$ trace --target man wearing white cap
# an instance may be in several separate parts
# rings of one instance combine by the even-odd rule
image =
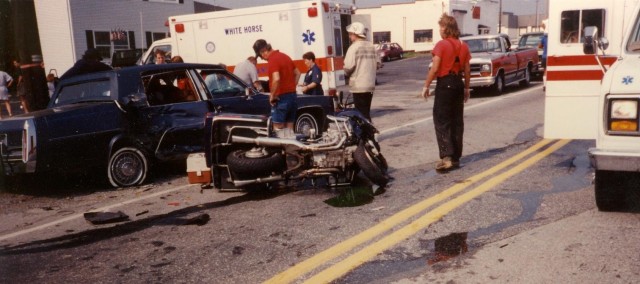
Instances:
[[[380,63],[379,57],[373,44],[366,40],[366,28],[361,22],[354,22],[345,29],[349,34],[349,38],[352,43],[345,56],[344,63],[344,68],[345,74],[349,79],[349,87],[350,91],[353,95],[354,104],[356,109],[362,113],[371,122],[370,111],[371,104],[376,78],[376,71]]]

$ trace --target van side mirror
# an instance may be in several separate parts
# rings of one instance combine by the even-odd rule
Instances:
[[[598,40],[597,36],[598,34],[598,28],[595,26],[588,26],[583,29],[584,40],[583,45],[583,52],[586,54],[595,54],[597,50],[596,51],[597,46],[596,43]]]

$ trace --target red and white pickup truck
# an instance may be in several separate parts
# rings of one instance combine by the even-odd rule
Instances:
[[[471,77],[470,88],[486,87],[490,87],[493,94],[498,95],[503,92],[504,86],[517,83],[524,86],[528,85],[531,78],[531,74],[537,72],[538,64],[539,60],[537,50],[533,48],[517,49],[511,49],[510,41],[507,35],[503,34],[497,35],[483,35],[462,37],[461,40],[465,42],[469,47],[472,57],[470,61]]]

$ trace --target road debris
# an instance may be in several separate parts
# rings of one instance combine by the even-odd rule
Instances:
[[[144,210],[144,211],[138,213],[134,216],[139,216],[149,213],[149,211],[148,210]]]
[[[120,211],[117,212],[90,212],[84,213],[84,218],[88,221],[94,225],[120,222],[129,220],[129,216]]]
[[[184,224],[185,225],[196,225],[201,226],[207,224],[210,219],[210,216],[207,214],[201,214],[197,216],[186,220]]]

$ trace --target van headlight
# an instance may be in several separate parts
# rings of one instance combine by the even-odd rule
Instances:
[[[609,116],[609,130],[614,131],[638,131],[638,101],[634,99],[617,99],[611,101],[611,104]]]

